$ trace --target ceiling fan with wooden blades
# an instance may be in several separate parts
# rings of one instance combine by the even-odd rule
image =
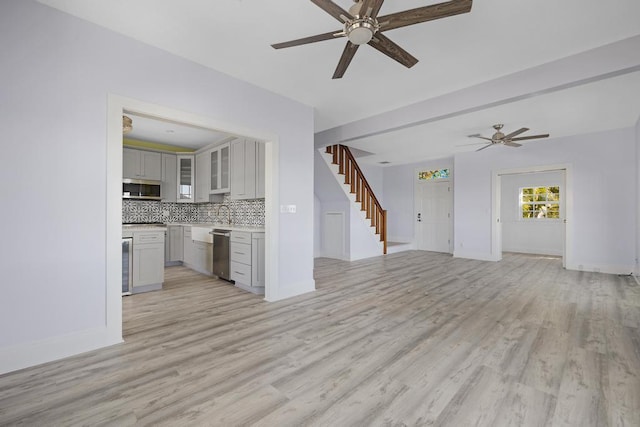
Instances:
[[[545,134],[517,137],[519,135],[529,130],[529,128],[521,128],[515,131],[505,135],[501,130],[504,125],[502,124],[496,124],[492,126],[496,131],[491,138],[481,136],[480,134],[469,135],[469,137],[482,139],[488,141],[487,145],[475,151],[480,151],[492,146],[499,144],[511,147],[519,147],[522,145],[513,141],[529,140],[549,137],[549,134]]]
[[[394,29],[469,12],[472,6],[472,0],[453,0],[442,3],[412,9],[383,16],[377,16],[384,0],[355,0],[348,12],[330,0],[310,0],[315,4],[344,25],[343,31],[334,31],[281,43],[273,44],[272,48],[279,49],[297,46],[346,36],[348,40],[333,76],[333,80],[341,78],[344,74],[360,45],[365,44],[369,45],[408,68],[416,64],[418,60],[387,37],[382,32]]]

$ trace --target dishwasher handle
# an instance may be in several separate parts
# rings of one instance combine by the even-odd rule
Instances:
[[[229,237],[230,235],[230,233],[228,232],[218,232],[212,231],[208,233],[211,235],[218,236]]]

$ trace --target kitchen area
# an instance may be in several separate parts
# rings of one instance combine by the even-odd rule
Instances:
[[[166,267],[181,265],[202,274],[219,278],[244,291],[262,295],[265,291],[265,143],[253,139],[146,117],[125,112],[123,120],[122,265],[122,296],[162,290]]]

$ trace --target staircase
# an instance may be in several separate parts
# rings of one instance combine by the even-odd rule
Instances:
[[[383,254],[387,254],[387,212],[381,206],[365,177],[348,147],[343,145],[331,145],[326,148],[326,153],[331,156],[331,163],[338,166],[338,174],[344,176],[344,184],[349,187],[349,192],[355,196],[355,202],[360,205],[361,211],[365,213],[365,218],[369,221],[372,228],[374,228],[375,235],[378,236],[383,247]]]

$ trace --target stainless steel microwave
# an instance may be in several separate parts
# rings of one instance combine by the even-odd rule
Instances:
[[[151,180],[127,179],[123,179],[123,199],[132,199],[155,200],[161,200],[161,181]]]

